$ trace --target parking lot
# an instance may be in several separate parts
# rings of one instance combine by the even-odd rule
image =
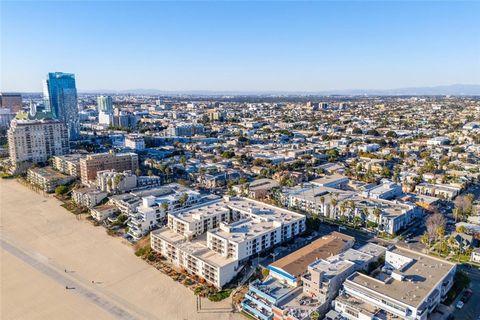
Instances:
[[[467,303],[460,309],[455,308],[453,314],[455,319],[462,320],[475,320],[479,319],[480,315],[480,270],[476,267],[467,268],[462,266],[463,267],[459,267],[462,271],[466,272],[469,277],[471,281],[470,285],[470,289],[473,293],[471,297]],[[460,294],[451,306],[455,306],[461,298],[462,295]]]

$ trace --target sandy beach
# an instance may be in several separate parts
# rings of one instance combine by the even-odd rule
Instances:
[[[96,227],[84,220],[77,220],[75,216],[60,206],[60,202],[52,197],[45,197],[32,191],[13,180],[0,180],[1,279],[0,306],[0,319],[242,319],[241,315],[225,311],[230,308],[230,299],[219,303],[212,303],[205,299],[202,302],[202,310],[197,313],[196,298],[191,291],[154,268],[135,256],[131,247],[123,243],[121,239],[108,236],[103,227]]]

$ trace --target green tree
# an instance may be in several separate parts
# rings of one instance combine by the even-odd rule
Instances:
[[[185,205],[185,203],[186,203],[188,199],[188,195],[187,193],[183,193],[180,197],[178,201],[178,202],[180,205],[181,206]]]
[[[318,320],[320,318],[320,314],[316,311],[313,311],[310,315],[310,319],[313,320]]]
[[[67,193],[68,191],[68,187],[64,186],[65,185],[60,185],[55,188],[55,194],[58,195],[63,195]]]

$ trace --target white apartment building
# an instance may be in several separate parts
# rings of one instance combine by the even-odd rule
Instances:
[[[67,129],[63,123],[57,120],[12,120],[11,125],[7,133],[10,159],[12,167],[12,172],[24,171],[29,164],[46,162],[52,156],[69,154],[69,146],[68,133]]]
[[[158,197],[151,195],[142,198],[141,204],[136,208],[136,212],[130,214],[130,220],[128,223],[129,229],[128,234],[132,237],[134,241],[137,241],[153,229],[158,227],[166,220],[167,212],[175,211],[184,207],[190,207],[202,200],[209,201],[199,193],[191,190],[179,190],[169,194]]]
[[[370,276],[357,272],[348,277],[344,284],[342,293],[334,302],[336,311],[341,313],[343,317],[350,320],[361,319],[378,319],[380,314],[394,316],[408,320],[426,320],[431,312],[445,299],[447,293],[453,285],[453,280],[456,269],[455,264],[410,250],[402,248],[394,248],[387,251],[385,257],[385,264],[382,271]]]
[[[178,124],[173,124],[168,128],[166,130],[166,134],[170,136],[192,136],[196,135],[203,134],[205,129],[204,128],[203,124],[187,123],[176,123]]]
[[[102,191],[110,193],[121,193],[129,191],[134,189],[137,185],[137,176],[130,171],[118,172],[114,170],[105,170],[103,171],[98,171],[97,174],[96,184],[98,188]]]
[[[98,123],[101,124],[108,126],[112,125],[113,123],[113,115],[112,113],[108,113],[103,111],[99,111],[98,116]]]
[[[62,185],[68,184],[74,180],[74,178],[63,174],[54,170],[50,167],[43,167],[39,168],[32,168],[28,169],[27,174],[27,179],[30,183],[39,187],[43,190],[47,192],[54,192],[56,187]]]
[[[309,187],[300,188],[295,189],[288,193],[288,198],[287,202],[289,206],[300,209],[306,212],[313,213],[334,220],[338,220],[343,216],[347,216],[348,221],[352,221],[354,217],[359,217],[364,221],[369,221],[377,223],[382,231],[392,234],[396,233],[422,214],[422,209],[414,204],[407,202],[402,202],[373,198],[365,197],[357,192],[326,187],[320,187],[312,185]],[[380,216],[376,217],[372,212],[376,209],[380,209]],[[378,196],[374,191],[371,195]],[[377,190],[380,194],[382,190]]]
[[[167,257],[175,264],[205,279],[210,283],[220,288],[230,281],[242,266],[243,262],[258,253],[290,239],[295,236],[305,231],[305,216],[291,211],[282,209],[244,198],[234,197],[227,197],[223,199],[168,215],[168,221],[167,228],[151,232],[151,245],[153,249]]]
[[[144,137],[138,134],[130,134],[125,137],[125,147],[128,148],[132,149],[136,151],[140,151],[145,149],[145,142]]]
[[[84,187],[77,189],[72,190],[72,200],[77,204],[88,208],[92,208],[100,203],[100,202],[107,197],[108,193],[91,187]]]
[[[115,205],[111,204],[107,204],[95,207],[90,210],[91,214],[92,217],[96,220],[100,222],[110,217],[119,212],[118,208]]]
[[[462,189],[459,187],[449,185],[439,184],[432,184],[423,182],[415,186],[415,192],[421,195],[434,196],[443,199],[447,199],[451,200],[457,196],[461,191]]]
[[[80,177],[80,160],[83,156],[80,154],[67,154],[69,155],[57,156],[53,156],[52,166],[54,169],[68,175],[76,177]]]

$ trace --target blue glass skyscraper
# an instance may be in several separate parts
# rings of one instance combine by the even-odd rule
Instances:
[[[44,98],[46,111],[51,113],[52,117],[60,120],[65,123],[68,129],[70,139],[75,141],[79,136],[79,114],[77,98],[77,93],[74,74],[57,72],[47,74],[47,78],[44,83]]]

